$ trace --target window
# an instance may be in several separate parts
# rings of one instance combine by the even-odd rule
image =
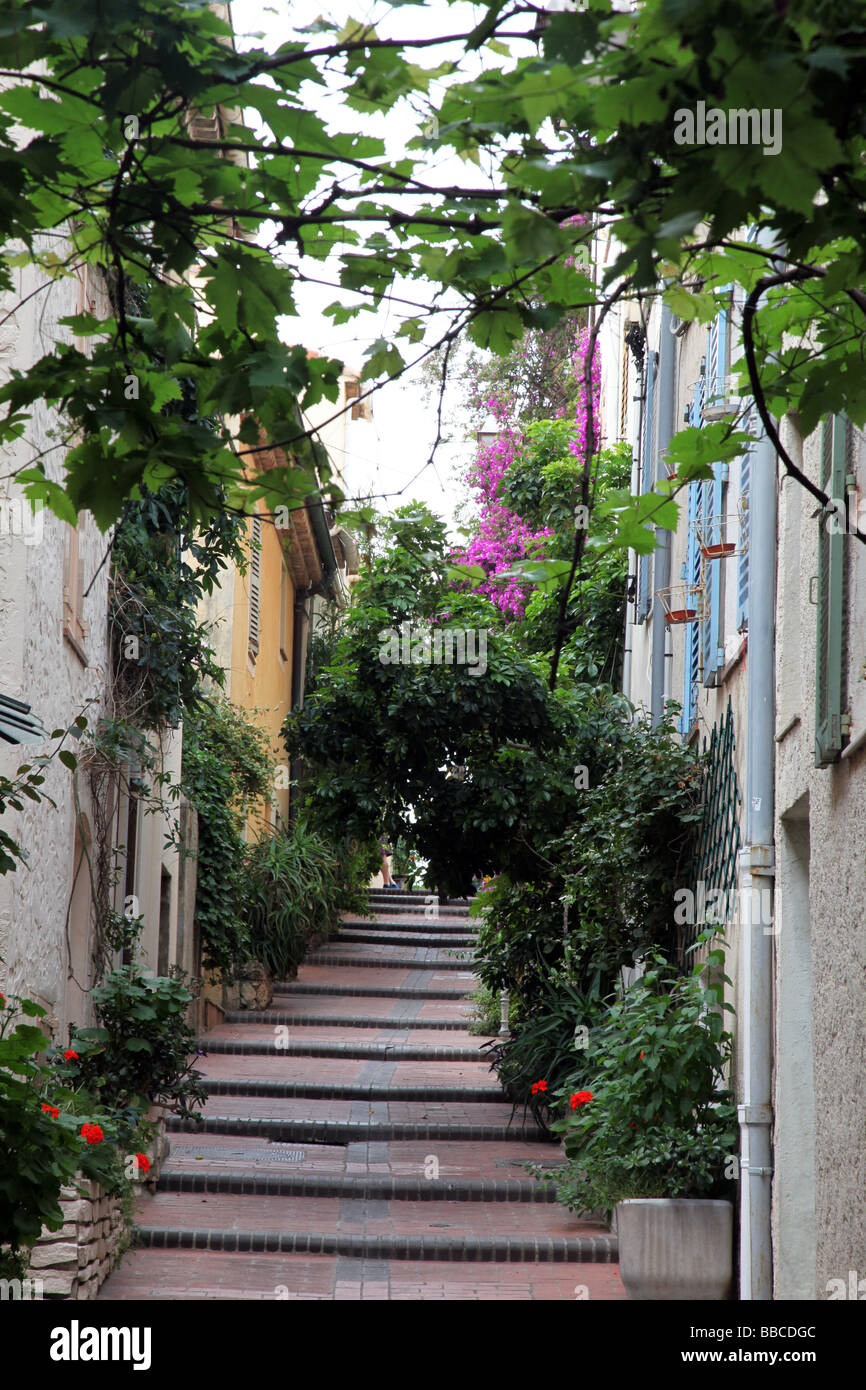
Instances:
[[[260,516],[256,515],[251,518],[249,571],[248,650],[250,661],[254,663],[258,654],[260,645],[261,611],[261,549],[262,525]]]
[[[844,416],[838,415],[825,421],[822,430],[821,486],[832,501],[818,516],[818,538],[815,745],[815,767],[826,767],[837,761],[847,737],[847,719],[845,714],[847,651],[846,521],[844,503],[851,442],[850,424]]]
[[[702,660],[704,685],[715,684],[717,670],[724,665],[724,627],[722,615],[723,572],[724,560],[705,558],[702,567],[705,592],[704,617],[702,624]],[[705,391],[707,401],[719,402],[726,397],[727,365],[727,315],[723,310],[708,328]],[[702,504],[706,538],[710,541],[728,541],[724,519],[727,493],[728,464],[718,462],[713,465],[714,478],[704,482]]]
[[[283,558],[281,565],[280,616],[279,640],[280,646],[280,657],[286,663],[289,659],[290,644],[289,627],[289,614],[290,584],[289,575],[285,560]]]
[[[648,352],[646,364],[645,408],[641,446],[641,493],[651,492],[655,479],[653,440],[654,408],[654,390],[658,359],[658,353]],[[638,556],[636,621],[640,623],[646,620],[652,608],[652,556],[648,554]]]
[[[68,526],[63,585],[63,635],[86,667],[88,659],[84,644],[89,634],[89,626],[83,618],[84,588],[85,580],[81,549],[81,536],[86,516],[82,512],[76,527]]]

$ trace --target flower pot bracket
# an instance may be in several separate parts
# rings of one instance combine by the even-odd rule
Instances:
[[[655,595],[660,601],[664,610],[666,624],[671,625],[682,625],[695,621],[702,621],[705,602],[705,592],[702,585],[679,584],[657,590]]]
[[[746,554],[748,550],[747,499],[740,497],[737,513],[704,517],[691,523],[691,528],[695,536],[703,562],[709,562]]]

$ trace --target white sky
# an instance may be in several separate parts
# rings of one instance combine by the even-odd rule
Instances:
[[[373,503],[386,511],[406,500],[421,499],[453,525],[455,508],[465,497],[465,488],[459,480],[474,452],[472,443],[443,444],[437,451],[435,466],[424,468],[436,435],[436,402],[425,397],[417,370],[385,386],[372,396],[374,424],[354,433],[364,439],[364,451],[353,460],[352,474],[382,493],[399,492],[419,470],[424,470],[403,496]],[[232,18],[239,49],[258,42],[272,51],[293,37],[293,30],[323,16],[344,23],[349,19],[377,24],[380,35],[398,34],[422,37],[468,29],[484,14],[484,6],[433,3],[390,10],[377,0],[335,1],[325,7],[316,0],[297,0],[269,5],[260,0],[232,0]],[[366,312],[340,327],[322,313],[327,305],[344,297],[342,290],[303,284],[295,291],[300,317],[283,320],[284,340],[302,342],[309,348],[338,357],[349,367],[362,368],[366,348],[381,336],[387,337],[398,325],[404,311],[384,303],[377,313]],[[337,127],[384,138],[389,156],[398,158],[405,152],[405,141],[418,133],[421,117],[415,119],[407,106],[405,121],[383,115],[365,115],[343,108],[337,96],[318,111]],[[455,156],[433,151],[423,177],[432,184],[466,182],[467,166]],[[460,54],[457,44],[414,53],[412,61],[429,68]],[[309,262],[309,272],[337,283],[337,264]],[[430,288],[415,281],[402,287],[408,298],[429,302]],[[405,339],[397,342],[405,358],[419,354],[425,344],[409,346]],[[472,183],[479,183],[480,170],[470,165]],[[442,315],[436,321],[440,334],[448,324]],[[479,67],[493,61],[490,54],[476,60]],[[262,38],[245,40],[244,36],[258,32]]]

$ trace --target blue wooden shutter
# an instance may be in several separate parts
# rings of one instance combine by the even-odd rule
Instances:
[[[642,493],[651,492],[655,478],[653,439],[654,387],[658,360],[656,352],[649,352],[647,357],[646,376],[646,395],[643,432],[641,449],[642,469]],[[651,577],[653,556],[641,554],[638,558],[638,575],[636,617],[638,623],[645,621],[652,608],[652,596]]]
[[[706,607],[702,627],[702,646],[704,683],[708,680],[723,662],[721,611],[721,576],[719,568],[723,560],[705,562],[704,573]],[[706,367],[705,396],[710,401],[724,397],[726,393],[727,371],[727,312],[721,311],[708,330]],[[721,517],[723,502],[723,483],[726,473],[725,465],[717,462],[714,466],[714,480],[704,483],[703,498],[704,518]],[[708,539],[722,540],[721,534]]]
[[[831,509],[824,508],[819,515],[817,597],[815,745],[815,767],[826,767],[837,760],[844,744],[843,707],[845,665],[844,621],[845,587],[845,514],[834,513],[834,522],[830,521]],[[848,450],[848,423],[844,416],[837,415],[823,422],[821,487],[836,502],[844,501]]]
[[[683,736],[687,736],[697,715],[696,697],[700,666],[700,624],[697,620],[686,626],[683,707],[680,723],[680,731]],[[700,521],[703,509],[703,483],[691,482],[688,491],[688,525],[687,554],[682,576],[687,585],[696,585],[700,582],[701,560],[696,523]],[[695,385],[688,423],[693,426],[699,426],[703,398],[704,378]]]
[[[744,549],[738,558],[737,591],[737,630],[742,631],[748,618],[749,578],[749,561],[748,546],[749,528],[750,472],[751,454],[748,448],[740,455],[739,466],[739,480],[740,506],[743,512],[743,535]],[[751,409],[743,424],[743,429],[749,432],[753,416]]]

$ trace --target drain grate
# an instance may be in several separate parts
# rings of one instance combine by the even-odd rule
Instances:
[[[191,1147],[183,1156],[190,1157],[212,1158],[250,1161],[291,1162],[305,1161],[305,1151],[294,1149],[281,1149],[276,1144],[267,1148],[255,1149],[239,1149],[209,1146],[198,1153]]]

